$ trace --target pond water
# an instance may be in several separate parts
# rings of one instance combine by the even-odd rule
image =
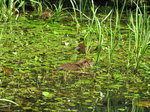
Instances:
[[[88,25],[85,25],[86,21],[80,24],[79,30],[77,30],[76,25],[71,18],[58,21],[54,21],[50,20],[42,21],[38,19],[32,19],[25,17],[21,17],[18,21],[14,21],[0,24],[0,62],[0,98],[11,100],[19,104],[19,106],[4,100],[0,102],[0,111],[5,112],[7,111],[12,112],[62,112],[150,112],[150,77],[149,64],[150,66],[149,57],[149,50],[147,50],[138,72],[135,73],[133,69],[134,64],[128,68],[126,67],[127,59],[127,50],[128,42],[127,35],[128,29],[124,27],[121,34],[123,38],[119,45],[114,51],[113,57],[111,65],[109,65],[107,46],[110,42],[108,39],[104,39],[103,51],[101,53],[101,57],[99,62],[91,67],[82,69],[75,73],[67,71],[55,71],[61,64],[78,62],[76,61],[87,58],[96,63],[97,52],[96,48],[97,44],[97,38],[94,32],[90,33],[91,38],[84,37],[87,33]],[[79,43],[84,41],[93,50],[87,54],[81,53],[75,50]]]

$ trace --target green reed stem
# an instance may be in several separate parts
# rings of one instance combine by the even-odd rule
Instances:
[[[11,100],[5,99],[0,99],[0,101],[4,101],[7,102],[12,103],[18,106],[18,105],[20,105],[15,102]]]
[[[71,3],[73,8],[74,16],[73,17],[76,23],[77,33],[79,30],[80,24],[79,23],[77,17],[78,19],[76,9],[80,10],[79,9],[78,6],[75,0],[70,0]]]
[[[0,21],[6,21],[4,22],[9,21],[12,19],[12,16],[17,16],[16,17],[16,19],[18,19],[19,9],[19,8],[24,7],[25,2],[22,0],[8,0],[8,5],[7,7],[6,2],[7,0],[1,0],[0,3],[0,9],[1,7],[0,14]],[[15,15],[15,13],[18,13],[18,14]],[[16,5],[17,3],[17,7]]]
[[[42,3],[39,2],[41,1],[34,0],[30,0],[30,1],[32,5],[37,11],[37,13],[41,14],[43,10],[42,9]]]
[[[135,46],[134,47],[134,52],[132,54],[134,58],[135,64],[135,71],[137,71],[141,61],[148,47],[148,46],[150,39],[150,24],[149,19],[150,21],[150,16],[147,16],[146,11],[144,11],[143,15],[140,9],[136,3],[137,8],[136,6],[136,12],[135,16],[131,11],[131,14],[130,19],[131,25],[129,25],[129,27],[133,33],[134,35]]]

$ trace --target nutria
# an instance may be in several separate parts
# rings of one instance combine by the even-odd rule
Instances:
[[[82,68],[86,68],[91,66],[95,64],[88,59],[83,59],[79,61],[76,63],[76,64],[80,66]]]
[[[76,63],[72,63],[64,64],[58,68],[58,70],[69,71],[69,70],[74,71],[79,70],[81,68],[86,68],[91,66],[95,63],[91,62],[89,59],[83,59],[81,60]]]
[[[41,16],[41,20],[44,21],[52,16],[51,15],[49,12],[43,12]]]
[[[70,63],[66,64],[61,64],[63,65],[59,67],[58,70],[66,71],[70,70],[74,71],[80,69],[80,66],[77,64],[73,63]]]
[[[85,53],[87,51],[85,49],[86,47],[84,43],[80,43],[76,48],[76,50],[80,52],[81,53]]]

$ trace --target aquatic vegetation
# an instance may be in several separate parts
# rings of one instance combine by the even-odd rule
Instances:
[[[142,112],[149,111],[149,80],[150,67],[149,56],[150,52],[149,47],[150,36],[149,23],[149,15],[147,15],[145,8],[145,13],[141,13],[138,5],[135,14],[131,10],[130,13],[124,11],[124,5],[120,15],[120,11],[118,8],[109,10],[109,7],[104,13],[99,13],[100,9],[92,3],[89,10],[92,12],[88,15],[85,10],[85,6],[81,0],[81,7],[77,7],[75,1],[72,0],[73,10],[67,11],[63,8],[61,0],[58,5],[55,5],[50,17],[46,15],[45,21],[40,21],[42,13],[34,16],[34,14],[21,15],[16,22],[13,16],[10,22],[1,22],[0,27],[0,98],[0,111],[24,111],[46,112],[53,111],[71,111],[79,112],[77,111],[88,112],[118,112],[122,111],[131,112]],[[83,53],[79,53],[78,51],[83,51]]]
[[[9,0],[4,0],[0,1],[0,6],[1,10],[0,11],[0,21],[6,21],[4,22],[9,21],[11,20],[14,15],[15,17],[16,21],[17,20],[19,15],[19,8],[22,7],[24,7],[22,6],[26,3],[25,2],[21,0],[22,1],[16,0],[17,1]],[[17,3],[18,4],[20,4],[16,7],[15,7]],[[5,3],[9,2],[8,3],[8,4]]]

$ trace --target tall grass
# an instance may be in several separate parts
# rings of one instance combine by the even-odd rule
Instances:
[[[72,16],[76,23],[77,32],[78,30],[79,32],[80,25],[79,21],[83,22],[82,21],[84,17],[85,18],[89,20],[90,20],[92,19],[88,17],[87,14],[89,14],[91,12],[91,8],[93,4],[92,1],[94,0],[84,0],[86,1],[80,0],[78,1],[74,0],[70,0],[74,14],[73,16]]]
[[[77,32],[79,32],[80,25],[78,19],[77,14],[77,10],[79,10],[78,6],[75,0],[70,0],[70,2],[71,2],[74,14],[74,16],[72,16],[76,23]]]
[[[39,0],[30,0],[30,2],[32,6],[37,12],[39,14],[41,14],[43,9],[42,6],[42,2]]]
[[[112,61],[113,57],[113,54],[115,50],[118,46],[122,44],[121,40],[122,40],[121,30],[120,28],[121,24],[120,20],[121,21],[123,14],[125,10],[125,6],[127,5],[127,1],[126,0],[124,1],[121,10],[119,6],[118,0],[116,0],[116,7],[112,10],[101,20],[100,19],[97,15],[98,8],[99,7],[95,8],[93,0],[91,0],[91,10],[90,10],[92,15],[87,24],[88,27],[87,32],[84,37],[84,41],[85,41],[87,45],[86,54],[90,53],[89,52],[90,45],[92,45],[92,43],[94,35],[95,35],[96,39],[94,40],[98,41],[98,50],[96,60],[96,62],[99,62],[102,54],[101,53],[103,50],[103,44],[106,39],[109,43],[107,46],[108,51],[109,69],[111,66]],[[136,11],[135,16],[133,11],[130,11],[130,13],[126,12],[130,17],[130,21],[129,21],[128,25],[131,30],[129,34],[128,35],[128,48],[127,53],[128,51],[127,64],[127,68],[129,68],[129,67],[131,64],[135,66],[134,67],[136,72],[138,68],[147,48],[148,48],[148,46],[150,35],[150,27],[149,18],[147,14],[145,8],[143,15],[142,12],[137,4],[139,3],[133,3],[136,4]],[[81,7],[82,1],[79,7],[75,0],[70,0],[73,8],[74,14],[74,18],[77,25],[78,26],[80,25],[78,16],[78,12],[83,12],[80,10],[85,8],[82,5],[82,9]],[[105,24],[105,21],[108,20],[109,18],[109,23]],[[115,28],[113,30],[112,27],[114,24]],[[132,0],[131,3],[132,4],[133,4]],[[115,18],[113,17],[115,14]],[[132,37],[134,37],[134,41],[133,39]]]
[[[13,19],[11,18],[15,16],[16,21],[17,20],[21,9],[22,9],[23,13],[26,13],[25,4],[26,6],[27,1],[21,0],[1,0],[0,3],[0,9],[1,7],[0,14],[0,21],[6,21],[4,22],[10,21]],[[27,2],[30,2],[32,6],[39,14],[42,13],[42,3],[38,0],[39,1],[35,0],[31,0]],[[7,3],[8,1],[8,5]]]
[[[14,104],[18,106],[20,105],[15,102],[11,100],[5,99],[0,99],[0,101],[7,102]]]
[[[102,24],[110,15],[112,11],[109,12],[107,16],[106,14],[106,16],[101,22],[97,16],[98,6],[96,9],[94,3],[94,2],[95,1],[91,0],[91,6],[90,4],[91,8],[90,6],[91,17],[90,19],[86,16],[84,17],[87,17],[88,21],[87,25],[88,27],[87,31],[85,32],[87,32],[84,37],[84,40],[87,46],[86,51],[87,56],[90,50],[90,46],[93,44],[93,40],[99,41],[98,42],[98,51],[96,61],[97,63],[100,59],[102,48],[102,46],[104,39],[102,32]],[[75,21],[77,24],[78,25],[80,25],[78,17],[77,12],[81,12],[83,13],[80,9],[77,4],[74,0],[70,0],[73,8],[74,13],[74,17]],[[83,15],[85,15],[84,13]],[[95,34],[95,38],[94,36]]]
[[[134,61],[134,65],[135,71],[137,71],[139,67],[141,61],[148,47],[150,39],[150,16],[147,15],[146,10],[144,7],[144,12],[142,13],[138,5],[136,3],[136,13],[130,12],[130,24],[128,25],[133,34],[134,40],[134,45],[133,49],[135,49],[131,51],[131,37],[128,39],[130,39],[129,42],[129,53],[132,57],[132,58]],[[129,55],[129,60],[131,60],[130,57]]]
[[[142,106],[138,106],[136,105],[138,101],[139,102],[136,95],[135,95],[133,99],[132,100],[132,105],[131,112],[145,112],[144,109],[144,107]]]
[[[75,11],[79,12],[79,16],[78,16],[80,20],[84,19],[83,18],[83,14],[88,13],[86,12],[90,12],[90,9],[92,5],[92,0],[84,0],[86,1],[81,0],[75,1],[77,0],[70,0],[74,13]],[[77,18],[77,15],[75,15],[76,16]]]
[[[56,6],[56,4],[52,4],[54,5],[54,11],[53,9],[54,15],[53,13],[54,20],[57,20],[62,18],[66,15],[61,13],[63,12],[62,11],[66,9],[63,8],[63,4],[62,0],[60,0]]]
[[[17,20],[18,18],[19,14],[18,16],[19,12],[19,8],[23,7],[25,3],[23,0],[1,0],[0,3],[0,9],[1,7],[0,14],[0,21],[6,21],[4,22],[9,21],[11,20],[13,15],[15,15]],[[18,5],[16,7],[16,4],[20,4]],[[5,3],[8,1],[8,4]]]
[[[123,6],[122,6],[120,10],[119,8],[119,1],[117,0],[115,0],[115,8],[113,10],[115,17],[114,19],[113,15],[112,13],[109,19],[109,21],[108,25],[109,23],[109,27],[108,29],[106,25],[106,27],[105,30],[106,28],[105,32],[107,33],[107,37],[108,41],[110,42],[107,47],[108,51],[108,61],[109,59],[108,63],[109,62],[108,66],[108,70],[110,73],[111,67],[113,56],[113,54],[115,50],[118,46],[120,43],[121,45],[121,37],[122,39],[120,32],[121,34],[120,30],[120,26],[121,24],[120,20],[121,21],[125,6],[126,6],[126,0],[123,2]],[[114,29],[111,27],[114,26]],[[108,36],[109,35],[110,33],[110,36]]]
[[[80,20],[82,20],[83,14],[84,12],[84,14],[89,11],[90,11],[90,9],[93,3],[91,3],[91,0],[79,0],[79,8],[80,12],[79,10],[80,16]]]
[[[54,3],[55,12],[58,16],[62,11],[63,6],[62,1],[63,0],[60,0],[58,4],[59,5],[55,5]]]

